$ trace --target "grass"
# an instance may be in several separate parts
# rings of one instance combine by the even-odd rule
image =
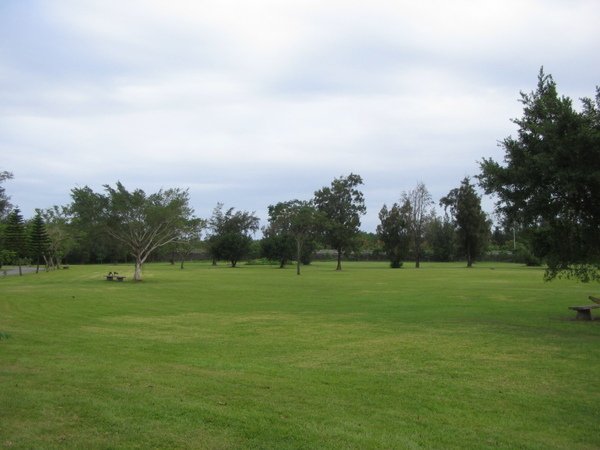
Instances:
[[[469,270],[458,264],[424,264],[422,268],[393,270],[380,263],[345,263],[343,272],[334,272],[334,263],[319,263],[305,268],[299,278],[292,268],[281,270],[269,265],[244,266],[234,269],[195,262],[183,270],[167,264],[147,265],[144,283],[104,281],[103,275],[114,269],[131,279],[133,268],[122,266],[72,266],[69,270],[0,279],[0,332],[11,339],[0,339],[0,448],[461,448],[586,449],[599,448],[600,388],[600,321],[580,322],[566,306],[584,304],[588,295],[598,294],[598,286],[565,281],[542,282],[542,270],[507,264],[481,264]]]

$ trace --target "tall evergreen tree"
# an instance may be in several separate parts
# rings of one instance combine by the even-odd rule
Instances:
[[[595,279],[600,281],[600,174],[600,88],[596,88],[596,99],[584,98],[581,113],[574,109],[570,98],[558,96],[556,84],[550,75],[546,75],[542,68],[538,76],[537,88],[532,93],[521,93],[521,102],[524,107],[522,117],[512,121],[519,126],[517,137],[509,136],[499,144],[505,149],[504,164],[500,164],[490,158],[481,162],[480,183],[487,193],[493,193],[498,197],[497,210],[505,216],[507,222],[532,231],[533,248],[536,254],[545,258],[548,266],[545,278],[550,279],[562,274],[575,277],[583,281]]]
[[[482,251],[490,232],[490,223],[481,207],[481,198],[476,192],[468,177],[465,177],[461,183],[460,187],[451,190],[448,195],[440,200],[440,205],[445,207],[446,211],[449,209],[456,227],[460,244],[467,260],[467,267],[472,267],[473,261]]]
[[[12,253],[13,257],[13,261],[19,268],[19,275],[22,275],[22,265],[28,249],[26,231],[23,218],[18,207],[9,214],[5,231],[5,246],[8,251]]]
[[[47,231],[45,223],[39,211],[30,224],[29,235],[29,251],[30,255],[36,263],[36,273],[39,273],[40,260],[43,259],[46,261],[46,266],[48,266],[48,254],[50,247],[50,238]]]

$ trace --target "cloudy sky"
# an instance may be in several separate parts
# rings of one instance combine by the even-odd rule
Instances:
[[[142,188],[149,192],[168,187],[189,188],[196,215],[208,217],[216,203],[256,212],[264,219],[267,205],[295,198],[305,199],[338,176],[353,172],[362,175],[368,210],[362,228],[373,232],[382,203],[394,203],[403,192],[423,180],[436,201],[457,185],[464,176],[476,174],[481,157],[503,158],[497,142],[516,130],[510,119],[520,116],[519,91],[532,91],[540,66],[553,75],[560,93],[574,99],[592,95],[600,81],[600,2],[596,0],[407,1],[297,0],[144,1],[82,0],[0,0],[0,170],[13,171],[14,179],[5,183],[6,191],[28,218],[35,209],[67,204],[72,187],[88,185],[96,190],[120,180],[129,188]]]

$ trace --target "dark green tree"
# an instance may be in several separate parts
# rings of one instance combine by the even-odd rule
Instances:
[[[77,246],[77,231],[71,222],[72,217],[70,207],[64,206],[60,207],[55,205],[55,206],[40,211],[45,223],[50,240],[48,255],[48,265],[53,268],[58,269],[66,255]]]
[[[253,241],[252,236],[259,228],[259,218],[252,213],[245,211],[235,211],[235,208],[230,208],[223,213],[223,204],[218,203],[213,211],[213,215],[208,222],[211,234],[207,241],[210,253],[213,259],[213,265],[220,259],[230,261],[232,267],[236,267],[238,261],[247,255],[250,250]]]
[[[431,257],[434,261],[445,262],[451,261],[454,259],[456,252],[456,230],[454,225],[446,214],[444,217],[434,217],[428,224],[426,235],[427,240],[431,253]]]
[[[23,218],[18,207],[13,209],[9,215],[8,215],[6,227],[4,232],[5,238],[5,248],[13,257],[13,263],[19,266],[19,275],[22,275],[22,266],[27,255],[28,250],[26,230]]]
[[[383,244],[384,250],[390,261],[391,268],[401,268],[402,262],[406,257],[408,252],[411,235],[410,225],[411,215],[411,206],[408,200],[401,205],[394,203],[390,209],[384,204],[379,213],[380,224],[377,227],[377,233],[379,238]]]
[[[431,221],[433,201],[429,192],[423,182],[419,182],[415,188],[402,194],[401,199],[403,206],[406,210],[408,220],[407,225],[410,238],[410,243],[415,260],[415,267],[419,268],[422,255],[422,248],[425,235],[426,225],[430,219]]]
[[[295,257],[295,243],[291,235],[285,234],[278,234],[272,228],[268,227],[263,230],[263,238],[260,242],[261,251],[260,252],[261,256],[270,260],[279,262],[279,268],[284,268],[287,263]]]
[[[449,210],[457,230],[458,242],[466,257],[467,261],[467,267],[471,267],[475,258],[478,257],[484,248],[490,233],[490,222],[481,207],[481,198],[476,192],[468,177],[465,177],[461,183],[460,187],[451,190],[448,195],[440,200],[440,205],[444,206],[445,210]]]
[[[318,237],[319,232],[324,219],[311,202],[296,200],[286,201],[269,206],[269,225],[267,228],[268,233],[281,239],[281,254],[289,259],[295,258],[296,262],[296,274],[300,275],[300,268],[303,258],[303,254],[306,258],[305,248]]]
[[[37,212],[30,224],[29,231],[29,238],[28,242],[29,246],[29,253],[36,265],[36,273],[39,273],[40,261],[43,259],[48,267],[48,258],[50,247],[50,238],[47,231],[45,223],[40,212]]]
[[[69,228],[72,236],[76,239],[76,246],[72,251],[81,262],[97,262],[101,263],[107,260],[116,260],[127,253],[127,249],[122,242],[111,237],[107,232],[107,215],[109,208],[109,197],[101,193],[94,192],[90,187],[86,186],[80,188],[71,189],[72,202],[69,206],[68,214],[70,218]]]
[[[360,216],[366,214],[366,209],[363,193],[356,188],[364,183],[359,175],[352,173],[346,177],[335,178],[329,187],[324,187],[314,193],[314,204],[325,219],[323,223],[323,235],[327,244],[337,251],[337,265],[336,270],[341,270],[342,251],[354,247],[359,231],[360,223]]]
[[[517,137],[508,136],[499,144],[505,150],[504,165],[485,157],[481,163],[480,183],[487,193],[493,193],[498,197],[497,210],[505,216],[507,221],[532,231],[532,243],[535,255],[545,258],[548,265],[545,279],[552,279],[560,275],[577,278],[583,281],[600,280],[600,169],[600,88],[597,87],[595,99],[584,98],[581,113],[574,109],[570,98],[559,96],[554,80],[541,69],[538,78],[536,90],[528,94],[521,92],[521,102],[524,107],[522,117],[512,121],[519,126]]]
[[[178,256],[180,263],[180,269],[184,269],[184,260],[191,255],[194,250],[200,247],[201,243],[201,232],[206,226],[206,220],[194,217],[184,222],[177,237],[172,244],[174,254]]]

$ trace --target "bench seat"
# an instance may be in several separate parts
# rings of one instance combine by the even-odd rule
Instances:
[[[600,304],[594,304],[596,305],[577,306],[573,306],[569,307],[569,309],[577,311],[576,319],[581,320],[592,320],[591,309],[593,309],[600,308]]]

